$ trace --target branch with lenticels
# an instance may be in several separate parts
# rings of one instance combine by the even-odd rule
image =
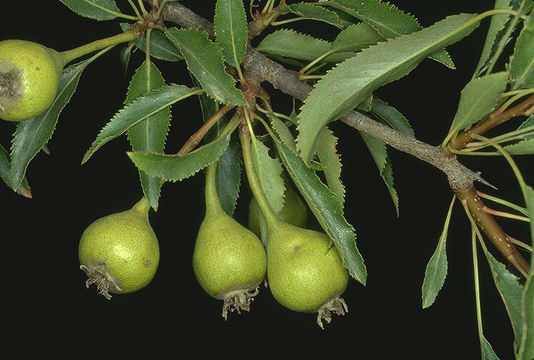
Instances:
[[[443,150],[442,146],[433,146],[415,139],[411,138],[356,111],[352,111],[340,119],[344,123],[357,130],[377,138],[393,148],[416,157],[432,165],[442,171],[447,176],[450,186],[474,220],[501,254],[523,275],[529,274],[529,264],[514,246],[509,237],[502,229],[491,214],[485,211],[485,207],[474,186],[475,181],[489,185],[479,174],[470,170],[458,162],[455,155]],[[289,70],[255,50],[250,45],[242,65],[245,71],[245,79],[252,85],[259,87],[263,81],[267,81],[279,90],[303,101],[312,90],[311,86],[301,81]],[[205,31],[213,38],[213,24],[176,1],[165,4],[162,13],[165,21],[171,22],[185,28],[192,28]]]

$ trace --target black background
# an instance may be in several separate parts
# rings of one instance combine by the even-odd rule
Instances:
[[[116,48],[85,70],[75,95],[61,115],[56,131],[49,145],[52,155],[38,154],[27,171],[34,197],[31,201],[16,195],[6,187],[0,188],[0,242],[3,282],[0,292],[7,303],[0,310],[3,350],[10,352],[10,359],[47,355],[67,355],[73,358],[143,356],[150,358],[185,356],[258,357],[338,358],[345,356],[360,359],[473,359],[480,358],[475,313],[470,233],[466,219],[457,205],[448,241],[449,273],[444,287],[432,308],[422,311],[420,290],[426,264],[435,247],[452,194],[443,173],[407,155],[391,150],[401,211],[397,218],[389,196],[359,135],[341,123],[331,126],[340,138],[339,148],[344,160],[343,180],[347,188],[346,215],[357,231],[359,247],[366,260],[369,275],[367,288],[352,280],[344,296],[351,310],[345,317],[337,317],[323,332],[315,324],[315,315],[295,313],[279,306],[264,288],[254,302],[250,313],[231,315],[226,323],[220,316],[220,303],[206,295],[195,281],[190,263],[195,236],[203,216],[202,176],[164,185],[159,211],[151,214],[151,222],[160,240],[161,260],[157,275],[147,288],[131,295],[115,296],[110,302],[84,286],[85,276],[78,268],[77,247],[82,230],[95,219],[130,207],[141,195],[136,170],[125,154],[129,144],[123,137],[103,146],[86,165],[80,166],[81,158],[98,132],[122,104],[131,72],[142,62],[144,54],[134,53],[128,74],[122,72]],[[458,68],[455,72],[427,59],[410,75],[381,89],[378,94],[402,111],[411,121],[419,139],[437,145],[446,134],[462,88],[475,68],[488,22],[468,38],[449,48]],[[32,40],[61,51],[118,32],[117,22],[98,22],[77,16],[58,1],[4,2],[1,8],[0,39],[17,38]],[[480,258],[485,334],[502,359],[513,359],[513,335],[505,311],[488,272],[485,261]],[[493,6],[491,1],[399,1],[395,2],[400,8],[417,15],[425,27],[447,15],[463,12],[481,12]],[[512,174],[502,158],[468,158],[461,161],[484,174],[509,199],[521,203],[521,195]],[[166,152],[174,153],[201,123],[197,102],[193,97],[176,106]],[[182,65],[158,62],[168,81],[190,84]],[[211,20],[214,2],[189,0],[182,2]],[[334,35],[328,26],[297,23],[296,29],[312,28],[317,36],[329,39]],[[506,229],[519,238],[528,239],[527,227],[503,220]],[[0,122],[0,142],[8,148],[14,125]],[[243,221],[249,191],[244,186],[237,217]],[[527,157],[517,159],[528,182],[533,179]],[[126,0],[118,3],[128,12]]]

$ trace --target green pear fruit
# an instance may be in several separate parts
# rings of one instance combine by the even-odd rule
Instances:
[[[226,320],[228,311],[249,311],[251,301],[258,292],[258,288],[265,276],[267,260],[265,250],[261,242],[256,235],[225,213],[221,206],[216,192],[215,177],[216,165],[211,165],[208,169],[206,175],[206,215],[201,225],[196,239],[193,256],[193,268],[197,281],[207,294],[213,297],[224,301],[222,313],[222,317]]]
[[[348,311],[346,304],[340,297],[347,287],[349,276],[347,269],[343,265],[342,260],[337,250],[327,235],[317,231],[300,228],[280,221],[269,226],[269,236],[267,245],[268,265],[268,280],[271,291],[276,300],[285,307],[298,312],[318,313],[317,323],[323,329],[322,319],[330,322],[332,312],[341,315]]]
[[[158,267],[160,257],[158,240],[148,220],[148,213],[150,206],[147,200],[144,198],[130,209],[103,217],[90,224],[83,233],[79,245],[79,252],[80,268],[88,275],[87,287],[95,283],[100,294],[110,299],[110,293],[123,294],[134,292],[146,286],[153,278]]]
[[[281,210],[277,214],[280,219],[285,222],[298,227],[302,227],[306,226],[308,219],[308,213],[305,203],[293,188],[286,182],[286,190],[284,196],[284,204]],[[253,196],[249,204],[248,221],[248,225],[249,229],[266,242],[266,223],[256,199]]]
[[[22,121],[37,116],[46,110],[51,104],[56,94],[63,67],[63,59],[60,53],[35,42],[11,39],[0,42],[0,119],[11,121]]]

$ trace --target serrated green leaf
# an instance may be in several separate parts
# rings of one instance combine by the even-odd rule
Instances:
[[[494,14],[491,19],[490,25],[487,32],[484,46],[478,63],[474,73],[478,75],[487,68],[489,62],[492,61],[495,55],[495,50],[504,42],[509,40],[503,35],[506,35],[502,31],[511,16],[510,14]],[[511,0],[496,0],[494,7],[496,9],[505,9],[510,10],[513,6],[510,6]]]
[[[117,6],[114,0],[59,0],[66,6],[79,15],[89,18],[101,21],[104,20],[111,20],[117,17],[118,14],[120,14],[120,10]]]
[[[514,52],[510,62],[510,71],[512,79],[514,82],[513,88],[533,88],[534,86],[534,13],[531,13],[528,18],[525,25],[516,41]]]
[[[484,336],[485,335],[481,335],[481,342],[482,340],[481,346],[481,350],[482,360],[499,360],[499,358],[494,351],[491,345],[488,341]]]
[[[337,150],[338,139],[328,127],[324,127],[318,137],[316,149],[316,153],[321,163],[328,188],[335,194],[339,201],[343,204],[345,199],[345,188],[341,180],[341,175],[342,165],[340,157]]]
[[[120,49],[120,59],[123,70],[125,74],[127,73],[130,60],[133,47],[131,44],[127,46]]]
[[[322,79],[318,81],[301,109],[298,128],[300,132],[297,141],[297,147],[301,152],[302,156],[308,163],[312,155],[317,136],[324,125],[346,114],[376,89],[407,74],[417,66],[427,55],[455,42],[466,36],[478,26],[478,22],[470,21],[475,17],[471,13],[451,16],[421,31],[408,35],[404,35],[386,42],[382,42],[363,51],[348,59],[326,74]]]
[[[446,243],[448,234],[448,230],[454,204],[456,198],[453,198],[448,210],[442,232],[438,241],[437,246],[426,267],[422,288],[422,308],[424,309],[429,307],[433,304],[445,281],[447,275],[448,265],[446,251]]]
[[[515,336],[516,342],[519,342],[522,336],[523,327],[521,313],[521,296],[523,289],[523,285],[519,282],[519,278],[507,270],[506,266],[493,257],[489,251],[484,251],[492,273],[495,284],[501,296],[510,319]]]
[[[150,56],[161,60],[175,62],[180,61],[184,59],[179,50],[166,36],[166,35],[156,30],[152,30],[150,37]],[[146,52],[146,32],[143,32],[141,38],[133,40],[135,46],[144,52]],[[130,29],[132,25],[125,23],[120,24],[122,30],[126,31]]]
[[[348,269],[351,276],[364,285],[366,284],[367,273],[364,261],[356,245],[356,235],[354,229],[345,219],[343,215],[343,207],[335,195],[322,183],[313,170],[306,165],[299,156],[294,153],[279,140],[273,139],[286,169],[289,174],[323,229],[333,241],[343,260],[344,266]]]
[[[304,18],[324,22],[340,28],[340,29],[344,27],[342,21],[336,12],[329,10],[311,3],[305,3],[304,2],[295,4],[285,5],[279,11],[288,11],[294,14]]]
[[[343,11],[372,26],[386,39],[393,38],[402,35],[406,35],[421,30],[421,26],[413,15],[406,13],[402,11],[394,5],[387,2],[383,2],[376,0],[335,0],[324,3],[327,5],[333,6]],[[427,54],[433,59],[441,63],[450,68],[455,68],[449,54],[443,49],[442,49],[433,54]]]
[[[63,109],[70,100],[76,89],[78,82],[83,71],[91,62],[104,52],[101,52],[88,59],[68,67],[64,70],[60,80],[55,98],[49,108],[41,114],[33,118],[18,123],[12,142],[11,151],[11,167],[9,179],[13,189],[17,189],[23,181],[27,167],[36,154],[48,143],[55,129],[59,115]]]
[[[284,202],[285,185],[281,176],[283,170],[279,160],[269,157],[269,150],[261,141],[252,138],[251,150],[254,168],[264,194],[272,210],[277,213],[282,209]]]
[[[264,54],[273,55],[308,61],[314,60],[330,50],[331,44],[327,41],[303,34],[287,29],[282,29],[274,32],[266,36],[258,45],[256,49]],[[335,62],[342,61],[353,55],[353,52],[342,52],[333,54],[325,58],[324,61]]]
[[[195,76],[209,96],[220,103],[226,104],[231,103],[235,105],[246,105],[246,101],[239,90],[235,86],[235,81],[230,75],[226,73],[221,49],[214,43],[209,40],[207,33],[200,31],[190,29],[186,30],[179,30],[176,28],[169,28],[165,32],[170,41],[179,48],[186,61],[189,71]]]
[[[517,357],[518,360],[530,360],[534,359],[534,271],[531,270],[524,287],[521,299],[521,310],[523,330]],[[532,199],[534,202],[534,194],[531,192]]]
[[[458,131],[463,129],[481,120],[491,112],[498,104],[504,91],[505,91],[509,76],[508,72],[499,72],[471,80],[462,90],[457,111],[449,132],[448,139]]]
[[[170,155],[150,153],[134,152],[127,153],[130,158],[138,168],[153,176],[159,177],[169,181],[180,181],[195,174],[219,159],[229,146],[230,138],[230,134],[204,145],[185,155]]]
[[[9,175],[10,169],[10,163],[9,154],[5,148],[1,145],[0,146],[0,178],[11,188]]]
[[[516,155],[527,155],[534,154],[534,138],[530,138],[510,145],[505,146],[504,148],[509,154]]]
[[[217,0],[215,11],[214,23],[215,25],[214,30],[217,44],[222,48],[225,60],[228,64],[234,67],[238,67],[241,63],[246,53],[246,48],[248,28],[247,19],[242,0]]]
[[[202,89],[190,88],[180,85],[168,85],[152,91],[145,96],[140,97],[125,106],[106,124],[83,157],[82,164],[86,162],[104,144],[121,135],[135,125],[151,117],[175,103],[188,97],[194,95],[201,93]]]
[[[411,138],[415,138],[415,134],[407,118],[395,108],[391,106],[386,102],[375,97],[373,97],[373,100],[371,112],[383,121],[389,126],[394,129]]]
[[[522,337],[518,344],[517,359],[520,360],[530,360],[534,359],[534,269],[532,267],[525,283],[521,299],[521,314],[523,327]],[[522,183],[522,188],[529,216],[530,219],[534,219],[534,189],[530,186]],[[530,221],[531,243],[534,247],[534,221]],[[531,255],[531,264],[534,264],[534,252]]]
[[[295,140],[291,131],[287,125],[281,120],[271,112],[266,114],[271,123],[271,126],[282,142],[291,150],[296,151],[296,145]]]
[[[534,126],[534,114],[532,115],[531,115],[523,122],[520,125],[517,129],[518,130],[519,130],[532,126]]]
[[[232,141],[226,150],[218,160],[217,164],[216,181],[217,192],[221,206],[228,215],[233,216],[239,194],[241,182],[242,167],[241,152],[237,143],[237,142]]]
[[[356,24],[352,24],[338,34],[331,46],[330,51],[340,52],[343,51],[352,51],[356,52],[382,41],[383,41],[383,37],[371,26],[365,23],[360,23]]]
[[[127,133],[133,151],[139,151],[163,153],[167,134],[169,130],[171,117],[170,106],[149,117],[130,128]],[[165,85],[165,81],[159,70],[153,63],[145,61],[137,70],[130,83],[125,101],[125,105],[129,104],[138,98],[149,93],[153,90]],[[140,180],[144,195],[147,199],[154,210],[157,210],[162,183],[161,179],[147,174],[142,171],[139,171]]]
[[[360,132],[361,135],[373,158],[377,166],[379,173],[387,188],[393,202],[398,217],[399,214],[399,199],[394,186],[394,182],[392,168],[387,151],[386,145],[381,141],[367,134]]]

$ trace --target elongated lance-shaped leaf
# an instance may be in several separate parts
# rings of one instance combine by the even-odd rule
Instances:
[[[280,8],[280,11],[287,11],[304,18],[312,20],[321,21],[330,24],[339,28],[343,28],[344,24],[337,13],[315,4],[302,2],[301,3],[286,5]]]
[[[485,338],[483,334],[480,336],[482,341],[481,346],[481,350],[482,360],[500,360],[496,353],[494,351],[491,345],[487,339]]]
[[[480,58],[475,71],[475,75],[478,75],[482,72],[487,69],[489,62],[493,60],[497,48],[503,43],[509,41],[505,36],[505,32],[502,31],[511,16],[510,14],[494,14],[491,19],[490,25],[488,29],[484,45]],[[496,0],[495,2],[494,9],[505,9],[509,10],[512,9],[512,0]]]
[[[345,51],[359,51],[384,40],[382,36],[371,26],[365,23],[359,23],[357,24],[352,24],[338,34],[332,43],[330,51],[334,51],[338,52]]]
[[[226,104],[231,103],[235,105],[245,105],[246,101],[239,90],[235,86],[235,81],[225,70],[222,51],[216,44],[209,40],[207,33],[191,29],[187,30],[179,30],[175,28],[166,29],[166,35],[173,44],[179,48],[186,61],[189,71],[195,76],[209,96],[220,103]]]
[[[271,123],[271,127],[278,136],[278,137],[290,150],[296,151],[296,145],[294,137],[289,128],[282,120],[277,117],[274,113],[271,112],[266,114]]]
[[[516,344],[519,343],[522,337],[523,327],[521,313],[521,297],[523,290],[523,285],[519,282],[519,278],[507,270],[506,266],[500,262],[486,249],[483,249],[489,264],[495,284],[501,296],[509,316],[515,336]]]
[[[471,80],[462,90],[458,108],[449,132],[447,140],[451,137],[458,131],[467,127],[481,120],[493,110],[497,106],[506,87],[509,74],[506,72],[499,72]]]
[[[504,147],[506,151],[510,154],[515,155],[527,155],[534,154],[534,138],[530,138],[525,140],[524,140]]]
[[[260,140],[253,138],[251,146],[252,158],[254,164],[254,168],[258,177],[262,190],[266,197],[272,210],[277,213],[282,209],[284,202],[285,185],[281,176],[283,169],[278,159],[269,157],[269,150]]]
[[[512,78],[514,82],[513,88],[534,88],[534,12],[529,15],[529,16],[523,29],[517,39],[513,55],[510,62],[510,70]]]
[[[371,107],[371,112],[392,128],[397,130],[403,134],[411,138],[415,138],[414,132],[407,118],[395,108],[389,105],[386,102],[375,97],[373,97],[373,101]]]
[[[298,128],[300,132],[297,142],[297,146],[306,162],[310,161],[317,136],[324,125],[346,114],[376,89],[383,85],[403,77],[416,67],[427,55],[455,42],[466,36],[478,26],[478,21],[472,21],[475,15],[469,14],[462,14],[448,17],[429,27],[415,33],[404,35],[386,42],[382,42],[364,50],[353,57],[346,60],[328,73],[316,84],[314,89],[307,98],[299,116],[299,123]]]
[[[382,2],[378,0],[335,0],[324,3],[327,5],[332,6],[343,11],[372,26],[386,39],[408,34],[421,30],[422,28],[415,17],[402,11],[395,6],[387,2]],[[451,59],[449,54],[444,50],[439,50],[434,54],[427,54],[433,59],[441,63],[450,68],[454,69],[454,64]]]
[[[335,194],[339,201],[343,204],[345,199],[345,188],[341,180],[341,175],[342,165],[340,156],[337,150],[338,139],[328,127],[324,127],[322,131],[320,132],[317,143],[316,152],[318,158],[322,166],[327,185],[331,191]]]
[[[179,50],[166,36],[166,35],[159,31],[153,30],[150,36],[150,56],[157,59],[174,62],[183,60],[184,59]],[[141,38],[133,40],[133,44],[145,53],[147,47],[146,44],[146,32],[143,32]],[[123,31],[128,31],[131,27],[131,25],[126,23],[121,23],[120,26]]]
[[[0,146],[0,177],[6,184],[7,185],[11,187],[10,182],[9,174],[10,170],[10,163],[9,154],[5,148],[1,145]]]
[[[120,11],[116,4],[114,0],[59,0],[68,7],[74,12],[81,16],[101,21],[102,20],[111,20],[117,17]]]
[[[273,55],[308,61],[314,60],[325,53],[330,50],[331,44],[327,41],[303,34],[297,32],[293,30],[283,29],[274,32],[266,36],[258,45],[256,49],[261,52],[269,55]],[[354,52],[342,52],[333,54],[325,58],[324,61],[331,62],[340,62],[354,55]]]
[[[521,299],[522,304],[521,309],[522,321],[523,329],[522,338],[519,345],[519,349],[517,359],[524,360],[534,359],[534,271],[531,270],[526,282]]]
[[[138,98],[127,105],[122,109],[106,124],[83,157],[82,164],[86,162],[101,146],[124,133],[135,125],[151,117],[175,103],[188,97],[202,92],[202,90],[197,88],[190,88],[180,85],[169,85],[154,90],[144,96]]]
[[[453,198],[448,210],[442,232],[438,241],[438,244],[426,267],[422,288],[422,305],[423,309],[430,307],[434,302],[438,294],[442,288],[446,278],[448,266],[446,251],[446,243],[448,234],[448,230],[455,200],[455,198]]]
[[[217,0],[215,11],[214,23],[215,25],[214,30],[217,44],[222,48],[225,59],[228,64],[234,67],[238,67],[242,61],[246,52],[246,48],[248,27],[246,14],[242,0]]]
[[[195,174],[219,159],[229,146],[230,138],[230,134],[202,146],[195,150],[185,155],[171,155],[137,152],[131,152],[127,153],[130,158],[138,168],[146,172],[151,175],[171,181],[180,181]]]
[[[343,260],[343,264],[348,270],[352,277],[364,285],[366,284],[367,273],[364,261],[356,245],[356,236],[354,228],[344,218],[342,205],[338,199],[307,165],[303,162],[301,158],[284,145],[280,140],[274,139],[275,144],[286,169],[289,174],[323,229],[333,241]]]
[[[241,182],[242,168],[241,151],[236,141],[231,141],[228,147],[218,160],[217,165],[216,184],[217,188],[217,192],[221,206],[228,215],[233,216],[239,195]]]
[[[48,143],[55,129],[58,119],[60,113],[70,100],[76,89],[78,82],[83,71],[90,63],[105,51],[102,51],[92,57],[79,63],[70,66],[64,70],[58,86],[56,96],[51,105],[46,111],[34,118],[23,121],[18,124],[12,141],[11,154],[10,184],[14,190],[18,189],[24,178],[27,167],[36,154]]]
[[[170,107],[168,107],[131,127],[128,131],[128,137],[133,151],[139,151],[163,153],[167,134],[170,126],[171,114]],[[155,89],[161,87],[165,84],[165,80],[155,65],[151,62],[145,61],[138,69],[132,78],[129,87],[125,104],[126,105]],[[157,210],[162,182],[160,178],[154,177],[147,174],[142,171],[139,171],[141,185],[145,196],[153,208]]]
[[[360,132],[360,133],[374,160],[379,171],[379,173],[384,182],[392,200],[398,217],[399,214],[399,200],[398,195],[394,186],[394,182],[392,166],[389,157],[385,143],[375,138],[364,133]]]
[[[522,337],[519,343],[519,347],[516,358],[520,360],[534,359],[534,268],[532,267],[525,283],[521,299],[521,312],[523,328]],[[527,207],[529,218],[534,220],[534,189],[530,186],[520,182]],[[530,222],[531,242],[534,247],[534,221]],[[534,252],[531,255],[531,264],[534,264]]]

